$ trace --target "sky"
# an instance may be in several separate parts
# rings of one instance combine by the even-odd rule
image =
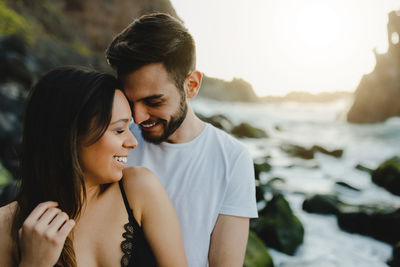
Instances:
[[[232,0],[171,0],[172,5],[195,39],[197,50],[197,69],[209,76],[230,80],[235,77],[242,78],[251,83],[258,96],[269,95],[283,95],[291,91],[305,91],[313,93],[328,91],[354,91],[363,75],[372,71],[375,65],[374,47],[378,53],[386,53],[388,46],[387,31],[388,13],[393,10],[400,10],[400,0]]]

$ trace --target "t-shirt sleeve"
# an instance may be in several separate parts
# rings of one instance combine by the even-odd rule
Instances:
[[[257,218],[258,216],[255,193],[255,188],[254,167],[252,158],[247,149],[243,148],[243,150],[232,164],[230,178],[219,214],[253,218]]]

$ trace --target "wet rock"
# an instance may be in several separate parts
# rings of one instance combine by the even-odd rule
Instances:
[[[268,249],[264,244],[257,236],[256,234],[251,231],[250,230],[246,249],[246,253],[244,261],[244,267],[274,267],[273,259],[272,258],[269,253]]]
[[[263,185],[256,185],[256,201],[258,202],[263,201],[265,200],[264,196],[267,191],[266,187]]]
[[[275,185],[273,184],[280,183],[284,183],[286,182],[285,179],[278,177],[274,177],[269,180],[268,181],[266,184],[268,186],[272,187]]]
[[[257,202],[266,200],[265,199],[265,195],[267,192],[275,194],[282,193],[282,186],[286,181],[282,178],[278,177],[274,177],[274,178],[269,179],[267,183],[265,184],[260,184],[260,181],[257,181],[256,186],[256,200]]]
[[[372,169],[371,169],[360,164],[357,164],[355,168],[358,170],[370,173],[374,170]]]
[[[7,4],[24,17],[31,17],[46,30],[46,32],[55,38],[73,43],[78,41],[79,43],[88,44],[90,50],[92,51],[104,53],[104,50],[111,41],[114,36],[132,22],[133,19],[145,14],[156,12],[165,12],[179,19],[170,1],[148,0],[144,1],[136,0],[108,0],[104,1],[92,0],[83,1],[75,0],[59,0],[55,1],[39,0],[33,1],[8,1]]]
[[[340,181],[339,181],[335,183],[337,185],[351,190],[359,192],[361,190],[359,189],[354,187],[344,182]]]
[[[302,244],[304,236],[304,229],[300,221],[293,213],[286,199],[280,194],[276,194],[259,213],[259,218],[251,220],[251,230],[255,232],[263,241],[268,247],[274,248],[286,254],[293,255],[298,247]]]
[[[292,145],[288,144],[286,145],[282,145],[280,148],[285,152],[294,157],[299,157],[305,159],[313,159],[314,157],[314,152],[312,149],[308,149],[304,147],[297,145]]]
[[[310,213],[327,214],[337,214],[339,210],[338,206],[340,202],[338,198],[336,196],[332,195],[327,195],[317,194],[312,196],[305,199],[302,206],[303,210]]]
[[[336,215],[339,227],[344,230],[353,233],[369,236],[381,241],[394,244],[400,240],[400,214],[400,210],[386,205],[377,205],[373,206],[361,205],[353,205],[342,202],[337,196],[329,195],[318,195],[318,194],[307,198],[303,203],[303,210],[311,213],[326,214],[332,214]]]
[[[285,152],[294,157],[299,157],[305,159],[313,159],[316,152],[318,152],[332,156],[337,157],[341,157],[343,153],[343,150],[341,149],[334,150],[330,151],[320,146],[316,145],[310,148],[306,148],[298,145],[291,144],[281,145],[281,149]]]
[[[387,264],[392,267],[400,267],[400,242],[399,242],[395,245],[394,245],[392,253],[392,257],[388,260]]]
[[[25,63],[26,59],[27,48],[25,43],[23,39],[19,36],[15,35],[4,35],[0,37],[0,83],[8,82],[12,81],[17,82],[27,89],[29,88],[33,80],[32,74]]]
[[[14,35],[4,35],[0,37],[0,161],[5,168],[15,177],[18,169],[18,155],[22,138],[22,120],[24,109],[24,105],[33,77],[26,63],[27,51],[26,45],[22,38]]]
[[[384,188],[391,193],[396,195],[400,195],[400,157],[394,157],[384,162],[375,170],[371,173],[372,181],[376,184]]]
[[[356,233],[372,237],[379,240],[392,244],[394,244],[400,240],[400,209],[394,210],[383,207],[373,207],[359,206],[357,211],[353,211],[349,212],[345,211],[339,212],[337,215],[339,227],[351,233]],[[355,206],[350,209],[355,210]]]
[[[255,138],[264,138],[268,137],[267,133],[263,130],[255,127],[251,125],[248,123],[241,123],[233,128],[231,132],[231,133],[237,137],[242,138],[242,137]]]
[[[261,172],[270,172],[272,168],[270,164],[266,162],[262,162],[264,163],[254,163],[254,167],[255,175],[256,180],[258,180],[261,178],[259,177]]]
[[[311,149],[312,151],[317,152],[319,152],[328,155],[338,158],[342,157],[343,153],[343,150],[341,149],[332,150],[330,151],[320,146],[316,145],[314,145]]]
[[[214,115],[210,116],[212,117],[207,117],[198,113],[195,114],[203,121],[211,124],[216,127],[229,133],[231,132],[234,126],[234,124],[225,116],[220,114]]]
[[[15,200],[15,199],[17,195],[18,188],[18,184],[16,180],[10,180],[8,184],[0,190],[0,207],[8,204]]]

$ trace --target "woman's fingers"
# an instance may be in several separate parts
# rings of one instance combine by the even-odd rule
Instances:
[[[59,212],[61,213],[57,214],[49,225],[49,227],[48,231],[53,234],[57,234],[57,233],[65,223],[69,220],[69,216],[64,212]]]
[[[61,228],[58,232],[59,238],[64,242],[66,238],[71,231],[75,225],[75,221],[72,219],[70,219],[63,224]]]
[[[71,231],[75,224],[74,220],[71,220],[67,214],[56,207],[58,204],[54,202],[45,202],[40,204],[35,208],[24,222],[23,226],[19,231],[20,244],[21,248],[21,262],[31,263],[29,266],[54,266],[60,256],[63,246],[68,235]]]
[[[38,220],[38,224],[41,225],[45,226],[49,225],[56,216],[62,212],[59,208],[51,207],[46,210]]]
[[[46,211],[47,209],[58,206],[58,204],[57,202],[50,201],[41,203],[37,206],[36,206],[27,218],[23,224],[32,225],[36,224],[36,223]]]

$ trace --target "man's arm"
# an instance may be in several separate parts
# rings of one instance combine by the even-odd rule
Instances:
[[[236,267],[242,267],[243,265],[249,230],[249,218],[224,215],[220,214],[211,235],[209,255],[209,267],[227,267],[225,266]]]

